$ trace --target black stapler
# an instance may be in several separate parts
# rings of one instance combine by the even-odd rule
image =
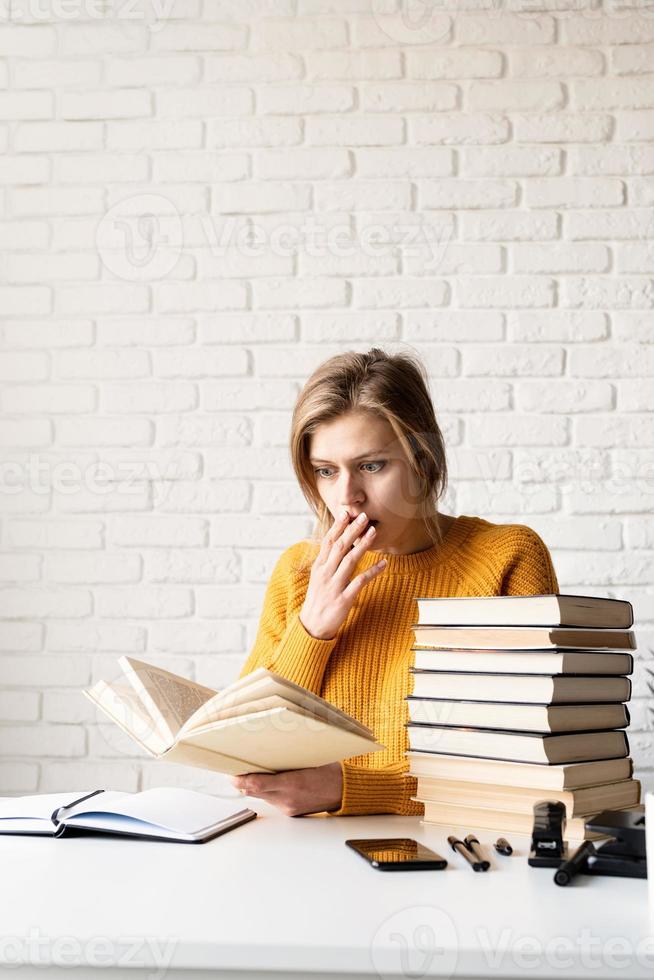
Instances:
[[[595,832],[610,836],[609,840],[597,845],[595,853],[588,856],[583,873],[588,874],[641,878],[647,878],[645,819],[645,808],[643,804],[623,810],[604,811],[585,821],[586,829]]]
[[[528,864],[533,867],[557,867],[568,858],[568,844],[563,840],[566,818],[565,805],[559,801],[543,800],[533,805],[534,821],[530,853],[528,859]]]

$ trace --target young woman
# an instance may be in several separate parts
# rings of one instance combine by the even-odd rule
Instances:
[[[278,559],[268,584],[256,640],[240,676],[263,666],[318,694],[370,727],[385,750],[329,765],[275,774],[249,774],[231,779],[242,792],[268,801],[290,816],[326,812],[336,815],[386,813],[422,815],[423,805],[412,801],[417,781],[407,774],[406,696],[410,693],[413,633],[417,612],[416,597],[548,594],[558,592],[557,578],[547,547],[532,529],[520,524],[494,524],[474,516],[451,517],[438,512],[438,502],[448,484],[445,451],[421,361],[406,353],[390,355],[375,347],[367,353],[347,352],[325,361],[307,381],[295,404],[291,432],[291,458],[301,489],[318,521],[314,537],[289,546]]]

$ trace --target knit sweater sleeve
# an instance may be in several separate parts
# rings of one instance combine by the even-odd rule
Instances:
[[[343,781],[343,790],[341,806],[338,810],[329,811],[329,816],[384,814],[407,815],[423,815],[424,805],[411,799],[417,792],[417,778],[408,775],[408,759],[380,768],[373,769],[345,761],[341,762]]]
[[[290,546],[279,558],[272,572],[265,594],[255,643],[238,677],[243,677],[260,667],[264,667],[286,678],[319,695],[326,666],[337,641],[337,637],[327,640],[317,639],[307,632],[300,620],[297,606],[294,567],[298,557],[297,546]]]
[[[559,593],[559,585],[551,556],[546,545],[534,530],[524,525],[512,525],[506,530],[510,536],[510,556],[503,573],[500,591],[500,595],[538,595]]]

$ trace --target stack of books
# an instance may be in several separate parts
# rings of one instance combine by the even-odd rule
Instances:
[[[584,821],[603,810],[627,809],[640,803],[640,783],[634,779],[627,732],[635,640],[631,603],[621,600],[585,596],[555,595],[452,598],[417,598],[418,622],[414,624],[414,663],[408,701],[409,773],[417,778],[416,800],[425,804],[424,824],[532,834],[534,803],[546,799],[565,803],[567,841],[576,842],[601,836],[586,830]]]

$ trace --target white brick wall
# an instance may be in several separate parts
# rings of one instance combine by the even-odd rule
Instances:
[[[0,793],[104,786],[135,789],[166,781],[232,794],[223,777],[149,762],[81,697],[80,687],[114,673],[116,656],[132,652],[219,687],[234,679],[254,639],[266,582],[280,550],[309,532],[312,522],[292,476],[287,451],[290,412],[300,384],[321,360],[347,348],[413,348],[425,359],[450,451],[452,477],[446,510],[534,526],[553,550],[562,590],[625,597],[634,603],[640,647],[634,683],[632,753],[646,786],[654,783],[654,721],[644,665],[654,666],[654,401],[651,309],[654,293],[654,17],[640,1],[596,3],[442,3],[411,10],[403,0],[193,0],[115,5],[102,17],[95,6],[11,0],[0,23],[0,265],[1,342],[0,645]]]

